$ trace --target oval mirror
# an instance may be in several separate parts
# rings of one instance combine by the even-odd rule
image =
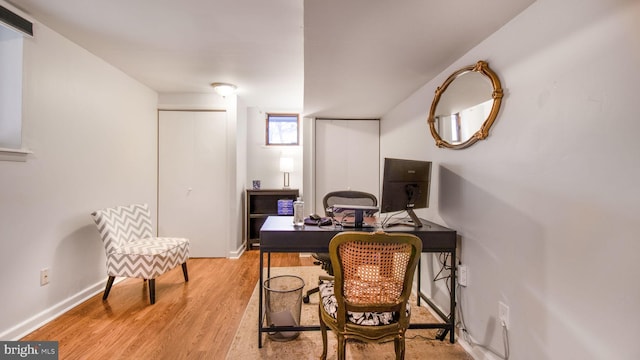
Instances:
[[[429,115],[428,121],[431,133],[438,147],[444,147],[454,149],[463,149],[488,136],[489,130],[496,118],[501,104],[502,90],[499,78],[489,67],[487,62],[479,60],[476,64],[460,69],[447,78],[441,87],[436,89]]]

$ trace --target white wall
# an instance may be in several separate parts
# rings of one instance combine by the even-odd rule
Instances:
[[[238,99],[236,114],[237,123],[236,126],[236,168],[235,191],[239,196],[240,201],[236,203],[237,207],[234,212],[236,217],[231,216],[235,224],[235,228],[238,229],[234,236],[236,246],[231,249],[236,249],[235,254],[232,254],[231,257],[239,257],[245,248],[244,244],[245,232],[244,222],[245,216],[245,210],[244,208],[245,200],[244,196],[246,187],[245,184],[247,177],[247,139],[248,129],[247,108],[242,99]]]
[[[461,236],[463,261],[469,268],[469,285],[462,290],[462,307],[468,329],[473,339],[504,353],[500,326],[497,322],[498,300],[510,306],[509,340],[512,359],[640,359],[640,345],[635,337],[640,333],[640,288],[638,284],[640,243],[637,228],[640,205],[640,146],[636,138],[640,132],[638,97],[640,93],[640,24],[640,1],[539,0],[519,16],[460,59],[384,117],[382,123],[382,157],[388,156],[432,160],[434,164],[431,204],[421,215],[457,230]],[[501,78],[505,93],[503,107],[488,139],[465,150],[457,151],[436,148],[428,130],[426,119],[435,90],[453,71],[484,58]]]
[[[230,252],[229,256],[233,258],[239,256],[243,250],[244,235],[244,189],[252,189],[252,180],[261,180],[261,189],[281,189],[283,185],[283,174],[279,170],[279,162],[281,154],[285,154],[294,158],[294,170],[290,175],[290,188],[299,189],[302,195],[303,183],[302,140],[303,132],[302,127],[303,122],[300,118],[300,132],[301,146],[265,146],[266,112],[283,113],[300,113],[299,109],[270,109],[266,110],[255,107],[246,107],[241,98],[236,96],[231,96],[224,98],[214,94],[172,93],[159,93],[158,109],[222,109],[226,110],[230,119],[230,129],[228,136],[230,146],[229,151],[229,174],[235,174],[235,179],[230,180],[230,199],[232,218],[235,225],[231,228],[230,246]]]
[[[33,151],[26,162],[0,162],[0,287],[3,295],[0,299],[0,340],[16,339],[36,325],[86,297],[102,290],[106,279],[103,246],[97,231],[89,215],[94,209],[133,202],[146,202],[156,210],[156,114],[157,94],[115,68],[40,24],[34,23],[35,37],[24,41],[23,146]],[[39,275],[42,268],[50,268],[50,284],[40,288]]]
[[[158,108],[166,110],[224,110],[229,111],[236,107],[237,96],[231,95],[224,98],[212,92],[207,94],[205,93],[160,93],[158,96]]]
[[[247,112],[247,172],[246,185],[248,189],[252,189],[252,180],[261,180],[261,189],[283,189],[283,173],[279,171],[279,160],[282,154],[294,158],[294,170],[290,175],[290,188],[300,190],[301,195],[303,195],[303,164],[302,160],[303,138],[303,122],[301,117],[299,123],[299,131],[300,145],[296,146],[269,146],[265,145],[266,127],[266,114],[268,111],[254,107],[248,107]],[[296,110],[290,111],[274,111],[274,113],[300,113]]]
[[[160,93],[158,99],[158,108],[176,110],[226,110],[228,122],[227,127],[227,151],[228,157],[227,161],[228,167],[225,172],[229,174],[228,202],[230,218],[234,226],[230,226],[228,243],[229,257],[237,257],[243,252],[243,228],[244,180],[246,176],[246,138],[247,124],[246,107],[236,95],[231,95],[224,98],[212,92],[207,94],[189,93]]]

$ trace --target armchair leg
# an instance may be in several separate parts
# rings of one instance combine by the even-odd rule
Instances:
[[[182,264],[182,268],[185,281],[186,282],[190,281],[189,280],[188,277],[187,264],[186,262]]]
[[[338,348],[338,360],[346,360],[346,340],[345,336],[341,334],[337,334]]]
[[[321,330],[323,345],[323,351],[320,357],[321,360],[326,360],[327,354],[327,330],[326,325],[322,319],[322,315],[320,310],[319,319],[319,321]]]
[[[103,300],[106,300],[110,292],[112,286],[115,279],[115,276],[109,276],[103,296]]]
[[[396,356],[396,360],[404,360],[405,356],[405,344],[404,337],[400,338],[395,338],[394,340],[394,344]]]
[[[148,282],[149,288],[150,304],[154,304],[155,302],[155,279],[149,279]]]

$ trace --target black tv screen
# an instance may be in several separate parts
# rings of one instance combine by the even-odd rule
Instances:
[[[431,168],[431,162],[416,160],[385,158],[384,163],[383,183],[381,207],[381,212],[384,213],[406,210],[415,223],[417,218],[412,209],[427,208],[429,203],[430,182]]]

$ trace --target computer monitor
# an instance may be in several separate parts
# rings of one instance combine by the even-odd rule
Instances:
[[[385,158],[384,165],[382,197],[380,213],[385,213],[406,210],[412,221],[414,227],[422,227],[421,222],[413,210],[415,209],[428,207],[430,186],[431,162],[427,161],[387,158]]]

